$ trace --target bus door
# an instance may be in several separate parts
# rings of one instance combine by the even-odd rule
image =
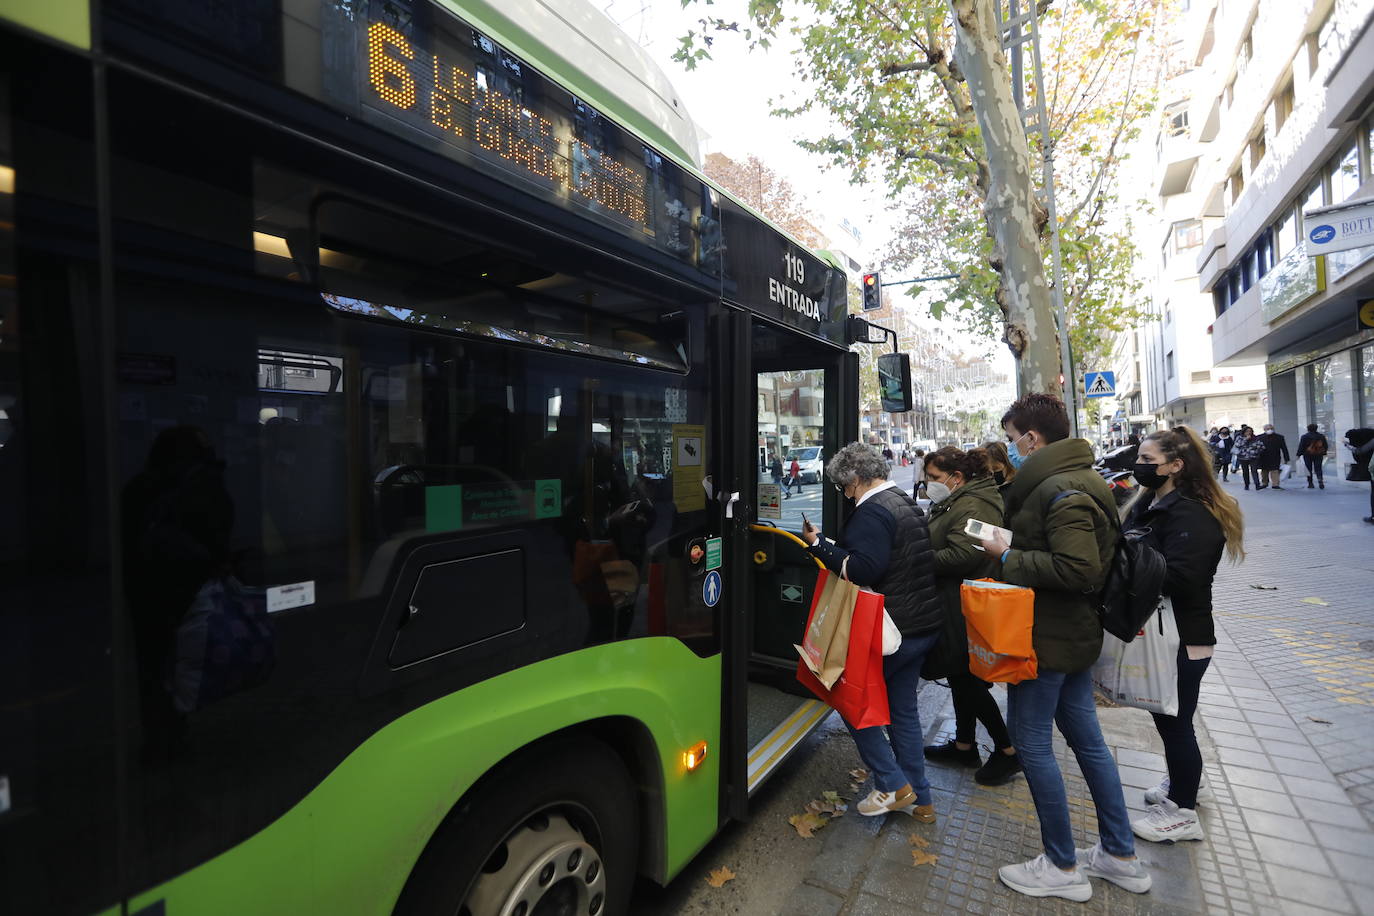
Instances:
[[[805,519],[833,538],[841,522],[842,498],[824,475],[825,463],[841,446],[857,438],[857,358],[847,351],[758,318],[740,315],[736,322],[747,330],[733,341],[735,388],[721,400],[737,405],[731,445],[733,489],[740,491],[731,527],[733,583],[731,609],[724,619],[727,676],[725,725],[727,745],[744,749],[731,755],[725,778],[733,783],[726,795],[732,817],[744,816],[747,799],[824,718],[829,710],[796,681],[797,645],[801,640],[819,570],[800,537]]]

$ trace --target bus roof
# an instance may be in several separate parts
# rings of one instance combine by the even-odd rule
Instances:
[[[669,79],[640,46],[587,0],[438,0],[441,3],[541,70],[544,74],[674,158],[699,171],[701,166],[697,128]]]

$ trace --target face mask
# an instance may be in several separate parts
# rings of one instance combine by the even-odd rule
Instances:
[[[1020,453],[1017,443],[1020,439],[1024,438],[1026,434],[1022,435],[1008,444],[1008,454],[1011,465],[1016,469],[1020,469],[1026,457]]]
[[[939,503],[949,498],[951,491],[949,487],[942,482],[929,481],[926,486],[927,496],[934,503]]]
[[[1266,427],[1264,430],[1264,434],[1271,434],[1275,431],[1272,427]]]
[[[1159,473],[1157,465],[1148,463],[1136,463],[1133,469],[1133,476],[1140,485],[1148,489],[1157,489],[1165,483],[1169,475]]]

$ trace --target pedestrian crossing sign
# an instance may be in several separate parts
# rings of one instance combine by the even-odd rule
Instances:
[[[1094,371],[1085,373],[1084,380],[1084,393],[1087,398],[1115,396],[1115,386],[1114,371]]]

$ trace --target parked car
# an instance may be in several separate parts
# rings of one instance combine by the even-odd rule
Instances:
[[[793,459],[797,460],[800,470],[803,483],[819,483],[823,477],[824,467],[821,449],[818,445],[807,447],[797,447],[789,449],[783,461],[785,475],[788,470]]]

